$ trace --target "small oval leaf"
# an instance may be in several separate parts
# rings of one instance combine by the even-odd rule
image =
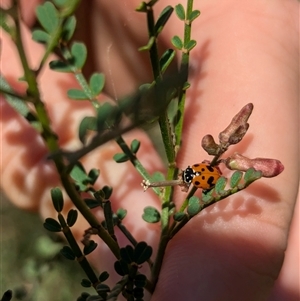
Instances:
[[[174,47],[178,49],[179,50],[181,50],[183,47],[183,43],[179,36],[175,35],[177,36],[174,36],[171,40],[172,43]]]
[[[174,9],[170,6],[166,6],[168,7],[164,8],[160,15],[161,16],[159,16],[154,28],[155,33],[156,37],[162,30],[166,23],[169,19]]]
[[[200,14],[200,11],[199,10],[195,10],[191,12],[188,18],[190,22],[194,21]]]
[[[62,230],[61,226],[55,219],[51,218],[46,218],[44,225],[43,223],[44,228],[51,232],[61,232]]]
[[[69,227],[72,227],[75,223],[77,221],[78,215],[78,211],[74,209],[72,209],[68,212],[67,219],[67,223]]]
[[[136,139],[134,139],[131,143],[131,147],[130,145],[131,151],[135,154],[136,154],[140,147],[140,141]]]
[[[216,183],[215,187],[214,188],[217,194],[222,194],[222,190],[223,192],[227,182],[227,179],[226,178],[222,176],[223,177],[220,177]]]
[[[159,64],[160,62],[160,68],[162,73],[164,73],[168,67],[171,63],[175,56],[175,50],[171,49],[169,49],[165,51],[161,58]]]
[[[104,74],[100,73],[94,73],[90,78],[89,85],[92,92],[94,96],[95,96],[99,95],[102,91],[104,87],[105,82],[105,78]]]
[[[76,20],[75,16],[69,16],[65,21],[63,27],[62,36],[62,40],[66,42],[68,42],[72,37],[75,31],[76,25]]]
[[[50,39],[50,35],[46,32],[43,30],[42,30],[37,29],[32,32],[32,39],[37,42],[45,44],[48,43],[49,39]]]
[[[180,222],[182,220],[186,217],[186,214],[183,212],[177,212],[173,215],[173,219],[177,222]]]
[[[36,15],[40,23],[46,31],[50,34],[54,32],[58,26],[59,24],[59,17],[58,12],[54,5],[51,2],[47,1],[44,4],[37,6],[36,11]]]
[[[152,253],[152,248],[149,246],[148,246],[146,242],[140,242],[135,246],[134,253],[134,260],[137,264],[141,264],[148,260],[151,257]]]
[[[176,14],[180,20],[184,21],[185,19],[185,12],[184,8],[182,4],[179,4],[175,6],[175,10]]]
[[[116,214],[119,220],[123,220],[126,216],[127,214],[127,210],[121,208],[117,210]]]
[[[78,69],[82,69],[83,65],[84,66],[87,56],[87,49],[85,45],[85,44],[78,42],[74,42],[71,48],[71,51],[73,63]]]
[[[132,246],[129,245],[125,247],[120,249],[120,257],[128,264],[132,264],[130,263],[134,262],[134,250]]]
[[[199,198],[195,196],[192,196],[189,200],[187,209],[187,213],[191,216],[193,216],[199,213],[201,209],[200,202]]]
[[[89,281],[91,280],[86,279],[82,279],[81,284],[83,287],[91,287],[92,285],[93,284]]]
[[[83,118],[79,126],[79,138],[82,143],[85,144],[88,131],[96,131],[97,129],[97,119],[96,117],[88,116]]]
[[[65,246],[61,249],[60,253],[66,258],[70,260],[75,260],[76,257],[72,250],[69,246]]]
[[[262,177],[262,173],[261,171],[257,171],[253,168],[251,168],[247,170],[244,176],[244,179],[247,184],[248,185],[258,179]]]
[[[97,247],[97,243],[96,243],[92,240],[90,240],[88,245],[85,246],[83,252],[86,256],[87,255],[94,251]]]
[[[243,174],[241,171],[235,171],[232,175],[230,179],[230,187],[233,188],[237,186],[242,178]]]
[[[149,206],[144,208],[144,212],[142,216],[142,217],[146,222],[151,223],[156,223],[160,221],[160,214],[156,208]]]
[[[76,89],[69,89],[67,92],[68,97],[75,100],[85,100],[89,99],[88,95],[82,90]]]
[[[109,273],[106,271],[105,271],[100,274],[98,280],[99,278],[100,282],[102,282],[106,281],[109,277]]]
[[[129,156],[128,158],[127,154],[123,153],[118,153],[114,155],[113,158],[116,163],[121,163],[125,162],[129,160]]]
[[[56,188],[51,189],[51,197],[53,205],[55,209],[58,213],[62,211],[63,210],[64,202],[63,196],[62,192],[60,188],[56,187]]]
[[[109,199],[111,197],[113,190],[113,188],[109,186],[105,186],[100,190],[102,190],[104,194],[104,198],[107,199]]]
[[[140,274],[136,275],[136,276],[134,280],[134,283],[136,287],[141,288],[145,287],[147,283],[147,279],[145,275],[141,274]]]
[[[50,69],[59,72],[64,72],[69,73],[73,72],[73,67],[68,64],[60,60],[53,60],[55,61],[51,61],[49,64]]]
[[[188,42],[185,47],[188,52],[190,52],[196,45],[197,44],[195,40],[192,40],[188,41]]]

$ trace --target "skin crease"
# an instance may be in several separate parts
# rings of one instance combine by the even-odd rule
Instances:
[[[191,53],[191,87],[188,91],[182,148],[177,163],[182,168],[208,158],[207,154],[200,148],[201,137],[209,133],[216,137],[227,126],[233,116],[248,102],[254,103],[254,110],[249,120],[250,128],[243,141],[229,149],[228,155],[236,151],[250,158],[266,157],[279,159],[285,166],[283,173],[277,177],[256,182],[246,190],[206,209],[193,219],[173,238],[168,247],[157,287],[151,301],[170,300],[205,300],[212,301],[247,300],[290,301],[299,300],[299,205],[294,209],[299,185],[298,154],[299,139],[298,92],[299,79],[298,18],[298,1],[212,1],[195,2],[194,7],[201,10],[201,15],[193,24],[192,37],[198,42],[197,46]],[[147,55],[137,56],[136,49],[148,40],[139,33],[145,26],[145,15],[133,12],[139,1],[98,1],[94,1],[88,9],[94,29],[89,36],[95,43],[92,53],[98,53],[91,60],[95,70],[102,70],[107,76],[106,92],[114,98],[132,90],[140,82],[151,78],[151,74],[145,74]],[[49,200],[49,189],[59,183],[50,163],[44,160],[46,150],[35,132],[9,108],[1,97],[1,176],[1,185],[11,200],[19,207],[39,210],[44,217],[55,216]],[[119,150],[113,143],[92,154],[91,158],[86,160],[87,169],[99,164],[103,183],[116,187],[112,200],[115,207],[131,208],[126,219],[129,228],[139,241],[146,238],[147,243],[157,245],[158,229],[156,225],[147,225],[139,218],[142,208],[149,205],[160,206],[151,190],[144,193],[139,188],[140,179],[129,164],[115,165],[111,160],[112,155]],[[45,71],[40,79],[40,84],[54,128],[59,134],[62,147],[71,148],[78,146],[77,138],[71,135],[76,132],[78,120],[93,110],[87,105],[68,101],[64,95],[67,89],[76,85],[72,76]],[[5,34],[1,34],[2,49],[1,70],[13,86],[20,91],[25,90],[16,80],[22,73],[11,43]],[[138,137],[142,142],[142,148],[139,152],[139,158],[150,171],[163,170],[163,166],[146,136],[141,131],[127,134],[128,141]],[[160,40],[166,44],[174,34],[179,34],[182,25],[173,15]],[[26,35],[26,43],[33,67],[43,49],[30,41],[30,35]],[[23,9],[24,20],[30,25],[34,22],[30,9]],[[174,6],[178,1],[159,1],[156,7],[158,12],[168,4]],[[78,238],[87,226],[81,219],[75,231]],[[115,26],[99,26],[101,15],[106,17]],[[101,246],[93,255],[94,264],[98,265],[99,252],[109,253]],[[180,204],[184,195],[176,189],[175,203]],[[31,7],[35,7],[35,1],[20,1]],[[119,48],[120,38],[131,42]],[[134,60],[140,62],[134,66],[127,63]],[[113,7],[114,19],[109,17]],[[102,269],[106,268],[105,264],[97,267]],[[221,166],[225,176],[227,171]],[[294,212],[294,219],[289,229]]]

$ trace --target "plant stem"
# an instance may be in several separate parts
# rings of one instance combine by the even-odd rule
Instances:
[[[119,259],[119,248],[117,244],[100,224],[81,198],[76,190],[74,185],[68,173],[65,172],[66,168],[61,154],[59,154],[59,145],[57,140],[57,136],[52,130],[50,125],[51,123],[44,104],[41,100],[35,73],[29,68],[28,61],[24,49],[21,37],[20,22],[18,15],[18,8],[17,10],[18,1],[14,0],[15,9],[16,9],[14,20],[16,25],[16,31],[15,42],[25,74],[25,78],[28,84],[28,92],[31,97],[32,95],[32,102],[35,108],[37,117],[41,124],[42,128],[42,132],[41,134],[45,142],[48,149],[51,153],[58,153],[58,155],[53,158],[56,168],[60,176],[61,181],[67,193],[74,204],[91,226],[98,229],[99,235],[112,251],[115,256]]]
[[[152,69],[154,80],[157,84],[162,80],[162,76],[160,68],[159,58],[156,40],[155,24],[153,11],[152,6],[148,6],[147,15],[147,22],[149,35],[149,39],[154,38],[154,41],[151,46],[149,50]],[[169,164],[174,164],[175,160],[175,155],[173,141],[172,133],[169,120],[167,113],[167,110],[164,110],[159,117],[159,124],[166,154]]]
[[[191,23],[188,19],[188,17],[192,11],[193,9],[193,0],[188,0],[187,3],[186,16],[185,20],[184,33],[184,48],[182,52],[181,62],[180,67],[180,72],[182,72],[185,77],[185,82],[187,82],[188,78],[188,72],[189,60],[190,56],[188,51],[184,51],[185,47],[190,40],[191,38]],[[180,147],[182,138],[182,133],[184,118],[184,114],[186,95],[186,90],[179,91],[178,111],[179,119],[176,124],[175,127],[176,146],[175,148],[176,152]]]

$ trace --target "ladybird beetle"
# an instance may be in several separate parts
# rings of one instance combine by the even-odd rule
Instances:
[[[192,183],[195,187],[200,188],[204,190],[208,190],[212,189],[221,175],[221,170],[217,167],[213,167],[206,163],[198,163],[200,164],[195,164],[190,167],[189,165],[182,173],[182,178],[183,182],[187,184],[188,186]]]

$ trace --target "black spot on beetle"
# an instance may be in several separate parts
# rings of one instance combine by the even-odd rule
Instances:
[[[213,185],[214,177],[212,176],[210,176],[207,181],[207,182],[210,186],[211,188],[214,184]]]
[[[210,172],[214,172],[214,168],[212,166],[208,165],[207,164],[207,168]]]

